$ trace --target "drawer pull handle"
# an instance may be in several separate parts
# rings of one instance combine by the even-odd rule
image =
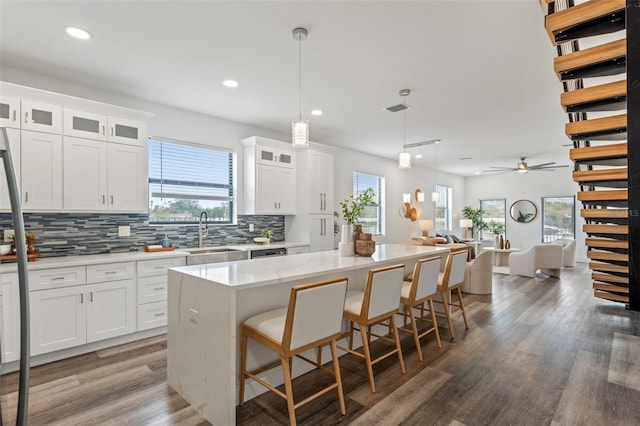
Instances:
[[[61,276],[57,276],[59,277],[53,277],[49,279],[52,281],[60,281],[65,279],[65,277]]]
[[[84,302],[84,295],[82,292],[80,295],[80,303],[83,304]]]
[[[166,267],[163,265],[158,265],[153,268],[155,269],[163,269]]]
[[[162,313],[158,313],[153,316],[157,317],[161,317],[165,315],[165,314],[163,311]]]
[[[88,293],[90,294],[90,301],[93,302],[93,292]]]
[[[112,275],[117,273],[117,271],[106,271],[105,274],[108,275]]]
[[[165,290],[165,287],[157,287],[153,289],[157,291],[164,290]]]

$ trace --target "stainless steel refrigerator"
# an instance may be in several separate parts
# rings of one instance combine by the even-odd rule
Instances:
[[[9,141],[6,130],[3,126],[0,126],[0,156],[4,165],[14,227],[19,281],[20,316],[20,335],[19,386],[16,425],[27,425],[30,361],[29,333],[30,329],[28,279],[27,270],[27,255],[24,228],[24,224],[16,175],[10,151]],[[3,424],[2,408],[0,400],[0,426]],[[2,366],[0,361],[0,376],[2,373]],[[0,358],[3,350],[0,346]],[[0,335],[2,332],[2,327],[0,327]]]

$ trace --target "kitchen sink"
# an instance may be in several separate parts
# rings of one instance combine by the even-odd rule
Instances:
[[[244,250],[227,248],[203,248],[181,249],[191,254],[187,258],[187,265],[195,265],[240,260],[247,260],[249,257],[249,252]]]

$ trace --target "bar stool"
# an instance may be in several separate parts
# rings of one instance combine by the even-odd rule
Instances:
[[[341,415],[346,413],[336,346],[336,339],[341,335],[342,317],[348,278],[342,278],[292,287],[288,307],[265,312],[254,316],[245,321],[241,328],[241,358],[240,405],[244,404],[244,394],[245,380],[250,377],[287,401],[290,424],[296,425],[295,409],[333,389],[337,389]],[[335,376],[335,382],[297,403],[294,402],[291,377],[291,360],[293,355]],[[246,371],[247,343],[249,337],[279,355],[280,360],[251,371]],[[319,348],[326,344],[330,345],[333,363],[333,370],[321,365],[319,357],[317,361],[312,361],[300,354],[312,348]],[[256,375],[279,365],[282,367],[285,389],[284,393]]]
[[[421,259],[416,262],[411,280],[405,280],[402,287],[400,302],[404,306],[404,311],[399,313],[404,317],[404,327],[398,327],[399,330],[411,333],[413,334],[419,361],[423,362],[423,357],[420,343],[420,339],[428,334],[433,332],[435,334],[438,347],[441,348],[441,344],[433,302],[433,296],[437,293],[438,279],[441,262],[441,258],[432,258],[430,259]],[[417,325],[417,320],[425,321],[431,324],[431,327],[419,333]],[[428,303],[428,309],[430,318],[425,318],[425,303]],[[420,308],[420,315],[416,318],[414,310]],[[410,318],[411,329],[406,328],[407,324],[407,318]]]
[[[400,364],[401,371],[404,375],[405,370],[399,338],[394,318],[398,310],[399,301],[403,280],[404,264],[369,270],[364,291],[348,291],[346,297],[343,316],[349,321],[349,348],[338,346],[343,350],[365,359],[371,391],[375,393],[375,386],[372,365],[396,353]],[[372,335],[395,345],[393,349],[372,360],[369,346]],[[372,326],[377,324],[386,322],[394,339],[372,333]],[[353,333],[355,329],[360,333],[363,346],[363,353],[353,349]],[[357,329],[353,325],[357,323]]]
[[[458,309],[454,313],[461,312],[464,320],[465,328],[468,329],[468,325],[464,306],[461,294],[461,287],[464,282],[464,278],[468,253],[464,252],[449,253],[445,267],[445,271],[439,274],[437,290],[441,297],[442,301],[434,300],[435,303],[443,304],[444,310],[444,314],[436,313],[437,315],[446,317],[452,341],[455,337],[452,322],[452,313],[449,307],[457,307]],[[456,304],[447,298],[447,291],[451,291],[456,293],[459,304]]]

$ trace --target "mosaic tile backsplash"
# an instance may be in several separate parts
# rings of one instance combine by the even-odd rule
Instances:
[[[198,225],[149,225],[147,214],[48,214],[24,213],[25,230],[36,233],[35,247],[43,257],[51,257],[71,255],[81,255],[139,251],[146,245],[159,244],[166,234],[176,248],[198,247]],[[237,225],[216,225],[209,223],[209,233],[204,242],[204,246],[228,245],[253,243],[253,238],[258,236],[263,229],[271,229],[273,233],[272,241],[284,241],[284,216],[268,216],[238,215]],[[9,213],[0,214],[0,230],[13,229],[13,222]],[[118,226],[130,226],[131,237],[118,237]],[[255,232],[249,232],[249,224],[254,224]]]

